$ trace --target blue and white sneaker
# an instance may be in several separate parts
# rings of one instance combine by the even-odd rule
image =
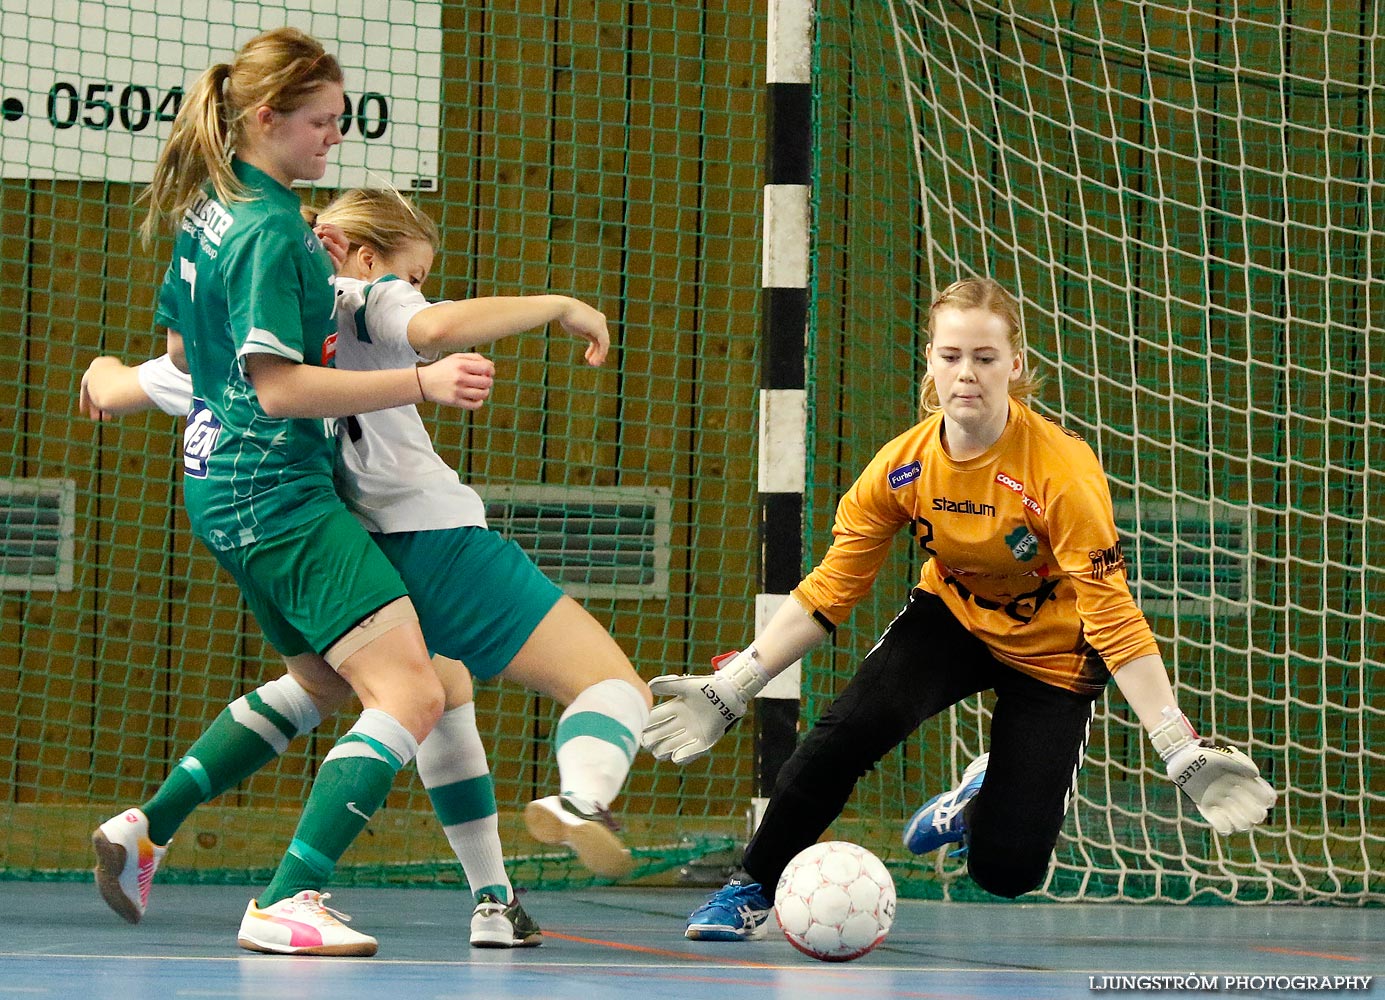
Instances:
[[[927,854],[945,845],[962,841],[965,834],[963,808],[979,791],[984,780],[990,754],[985,753],[971,762],[964,771],[960,783],[950,790],[933,797],[914,814],[903,832],[903,844],[915,855]]]
[[[758,938],[763,934],[773,905],[760,883],[743,881],[733,879],[690,915],[684,937],[695,940],[730,941]]]

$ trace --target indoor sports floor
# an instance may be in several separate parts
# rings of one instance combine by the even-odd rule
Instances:
[[[255,955],[237,949],[233,937],[251,888],[156,885],[148,916],[132,927],[110,914],[90,884],[5,882],[0,883],[0,999],[99,998],[103,1000],[171,1000],[191,998],[442,1000],[519,998],[547,1000],[793,998],[939,998],[965,1000],[1088,997],[1105,992],[1200,995],[1185,988],[1131,990],[1103,976],[1216,976],[1219,996],[1283,998],[1325,995],[1317,990],[1264,988],[1266,977],[1360,977],[1385,975],[1385,910],[1278,906],[1179,907],[1106,904],[971,904],[901,901],[892,935],[875,952],[853,963],[832,966],[794,951],[775,929],[761,940],[727,945],[685,941],[682,920],[706,895],[705,890],[626,888],[533,892],[523,895],[524,906],[546,929],[543,947],[515,951],[471,949],[467,944],[468,898],[455,890],[347,888],[331,900],[382,941],[378,956],[368,959],[295,958]],[[1263,977],[1239,988],[1227,976]],[[1385,982],[1371,981],[1368,992],[1385,997]]]

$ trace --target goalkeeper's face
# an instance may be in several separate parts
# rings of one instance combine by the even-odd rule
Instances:
[[[943,412],[948,419],[973,434],[994,430],[997,436],[1007,419],[1009,388],[1021,375],[1021,360],[1012,347],[1010,325],[1004,317],[983,308],[961,309],[947,307],[937,310],[933,318],[932,338],[927,348],[928,367],[934,381]]]

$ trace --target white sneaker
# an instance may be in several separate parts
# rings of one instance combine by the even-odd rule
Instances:
[[[564,795],[536,799],[526,806],[524,817],[529,832],[538,841],[548,844],[560,844],[570,847],[588,870],[599,876],[618,877],[628,874],[634,866],[632,855],[616,834],[617,826],[608,811],[599,808],[586,812]]]
[[[146,911],[153,877],[167,851],[167,846],[157,846],[148,838],[148,818],[138,809],[130,809],[102,823],[91,836],[97,860],[94,870],[96,884],[104,900],[117,914],[130,923],[138,923]]]
[[[543,936],[540,926],[522,909],[517,898],[507,905],[489,893],[482,893],[473,913],[470,928],[470,943],[473,947],[496,948],[534,947],[542,944]]]
[[[304,890],[293,896],[279,901],[261,910],[254,899],[249,902],[238,933],[238,946],[251,951],[279,954],[342,956],[373,956],[379,948],[376,938],[348,929],[343,922],[351,920],[346,914],[328,908],[322,904],[331,895],[311,890]]]

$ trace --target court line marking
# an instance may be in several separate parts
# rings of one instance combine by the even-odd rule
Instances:
[[[1272,946],[1253,946],[1253,950],[1269,953],[1280,954],[1302,957],[1317,958],[1329,960],[1358,962],[1365,961],[1365,957],[1295,949]]]
[[[719,961],[723,966],[762,969],[774,969],[787,967],[777,964],[725,958],[710,959],[698,954],[650,946],[636,945],[545,930],[545,936],[560,940],[631,952],[696,962],[700,964]]]
[[[864,964],[848,963],[844,966],[835,963],[807,964],[764,964],[750,967],[756,971],[797,972],[817,975],[834,973],[842,978],[873,973],[934,973],[976,976],[1022,976],[1063,977],[1113,974],[1111,968],[1036,969],[1028,968],[978,968],[974,966],[933,966],[921,964],[883,965],[867,960]],[[454,961],[433,959],[348,958],[312,955],[313,966],[340,965],[376,965],[490,969],[504,969],[508,974],[521,973],[528,968],[542,971],[568,969],[628,969],[638,971],[687,968],[683,966],[633,962],[557,961],[538,960],[532,949],[523,964],[508,964],[492,961]],[[48,952],[30,953],[0,951],[0,958],[23,958],[48,961],[57,959],[102,962],[242,963],[248,961],[274,964],[286,956],[256,955],[199,956],[150,954],[120,955]],[[704,970],[720,969],[745,971],[750,963],[730,964],[703,964],[698,967]],[[1168,975],[1168,969],[1120,969],[1122,974]],[[1242,974],[1242,970],[1208,966],[1206,974]],[[1262,968],[1244,970],[1244,974],[1266,974]]]

